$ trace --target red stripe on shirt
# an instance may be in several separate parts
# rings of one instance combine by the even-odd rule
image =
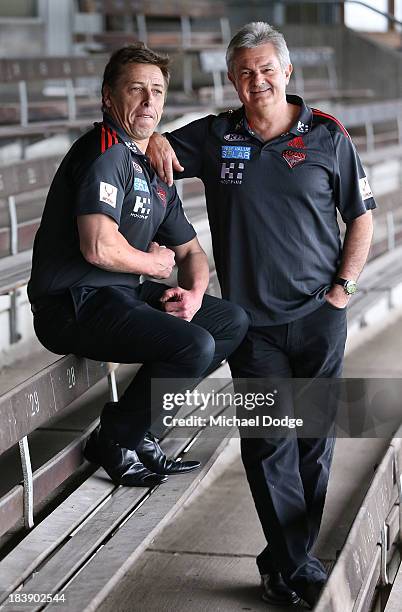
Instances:
[[[117,144],[118,142],[117,134],[115,130],[113,129],[111,129],[111,132],[113,140],[113,144]]]
[[[112,145],[112,137],[111,132],[109,127],[107,127],[107,135],[108,139],[107,144],[107,148],[110,148]]]
[[[105,127],[102,123],[101,140],[101,152],[104,153],[106,149],[105,134]]]
[[[350,139],[350,136],[346,129],[340,121],[333,116],[329,114],[323,112],[317,109],[312,109],[313,115],[317,115],[322,117],[331,119],[332,120],[339,126],[346,136]]]

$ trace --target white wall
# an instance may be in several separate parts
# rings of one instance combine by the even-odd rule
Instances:
[[[345,22],[347,26],[357,30],[370,31],[387,31],[387,20],[378,14],[363,6],[355,4],[347,3],[345,5]],[[387,12],[388,5],[387,0],[363,0],[368,4],[379,10]],[[402,4],[400,0],[398,4]]]

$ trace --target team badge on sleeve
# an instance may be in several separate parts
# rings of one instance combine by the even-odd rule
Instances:
[[[116,207],[116,203],[118,188],[108,183],[101,181],[100,184],[100,193],[99,197],[100,201],[104,202],[115,208]]]
[[[364,178],[359,179],[359,187],[363,202],[367,199],[372,198],[373,196],[367,177],[362,177]]]

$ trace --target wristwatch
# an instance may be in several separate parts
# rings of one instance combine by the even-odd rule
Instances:
[[[334,283],[343,287],[344,288],[344,292],[348,295],[352,295],[356,293],[358,289],[356,281],[347,279],[344,279],[340,277],[336,277],[334,281]]]

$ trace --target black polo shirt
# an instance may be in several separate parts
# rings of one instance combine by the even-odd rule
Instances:
[[[118,224],[120,232],[132,246],[139,250],[146,252],[152,240],[167,246],[176,246],[186,243],[196,236],[194,229],[185,216],[175,187],[169,187],[159,179],[151,167],[146,157],[137,147],[131,138],[106,115],[103,121],[76,141],[62,162],[50,187],[41,223],[34,242],[32,273],[28,288],[29,299],[32,303],[46,296],[70,290],[76,298],[80,287],[97,288],[110,285],[137,287],[140,278],[138,274],[112,272],[101,269],[87,262],[81,254],[76,218],[80,215],[99,213],[108,215]]]
[[[244,108],[202,118],[166,135],[185,169],[183,173],[178,173],[175,178],[198,177],[204,181],[215,263],[223,297],[239,304],[247,310],[253,325],[278,325],[298,319],[320,306],[339,266],[341,255],[341,244],[337,216],[337,209],[346,223],[376,206],[360,160],[346,130],[337,119],[319,110],[308,108],[299,96],[287,96],[289,102],[300,106],[299,118],[289,132],[264,143],[246,122]]]

